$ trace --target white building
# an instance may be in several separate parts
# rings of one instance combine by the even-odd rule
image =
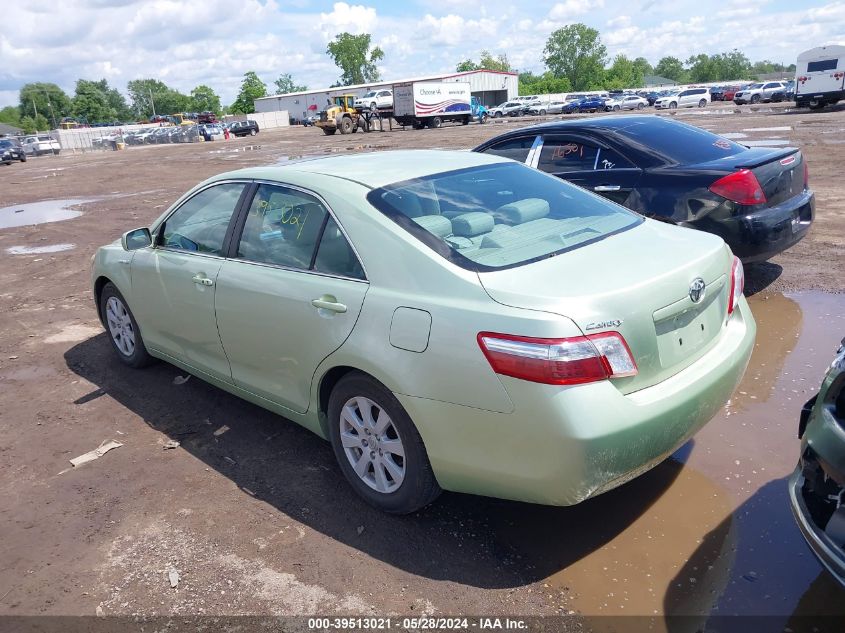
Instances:
[[[485,106],[494,106],[512,99],[518,96],[518,74],[509,72],[478,70],[472,71],[388,81],[334,88],[327,88],[263,97],[255,100],[254,104],[256,113],[288,111],[291,117],[298,120],[325,109],[328,101],[339,95],[350,94],[361,96],[370,90],[384,88],[390,89],[394,84],[424,81],[440,81],[469,82],[472,95],[477,97]]]

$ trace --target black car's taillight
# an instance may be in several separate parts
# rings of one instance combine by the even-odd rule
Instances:
[[[749,205],[764,204],[768,201],[754,173],[747,169],[741,169],[715,181],[709,188],[711,192],[742,205]]]

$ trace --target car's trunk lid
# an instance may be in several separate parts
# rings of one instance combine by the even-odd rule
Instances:
[[[804,158],[802,152],[796,148],[778,148],[752,147],[744,151],[730,156],[696,165],[700,169],[707,169],[737,171],[743,169],[749,169],[757,179],[766,197],[766,206],[775,206],[801,193],[804,189]]]
[[[482,285],[493,300],[506,305],[555,313],[572,319],[586,335],[606,331],[619,331],[628,343],[638,367],[637,376],[613,379],[619,390],[629,393],[658,383],[688,366],[703,355],[717,340],[726,322],[732,256],[721,239],[709,234],[648,220],[633,229],[611,236],[601,242],[516,268],[478,274]],[[690,299],[690,285],[698,277],[706,283],[704,296],[697,304]],[[650,249],[643,244],[660,245]],[[518,335],[527,332],[507,332]]]

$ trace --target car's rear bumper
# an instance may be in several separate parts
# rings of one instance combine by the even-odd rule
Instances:
[[[712,418],[727,401],[743,375],[754,344],[756,327],[747,303],[743,300],[713,348],[696,362],[663,382],[625,396],[609,381],[566,387],[545,385],[499,376],[514,405],[514,413],[499,413],[422,398],[396,395],[415,423],[425,443],[431,463],[440,485],[447,490],[553,505],[572,505],[625,483],[664,460]]]
[[[724,219],[719,222],[722,226],[717,232],[723,237],[734,253],[745,263],[764,261],[793,246],[806,236],[814,219],[815,211],[815,196],[811,190],[806,190],[778,205],[743,215]],[[706,228],[690,223],[694,228]]]

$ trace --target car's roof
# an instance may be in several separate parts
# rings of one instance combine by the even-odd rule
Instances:
[[[243,178],[285,181],[285,176],[293,171],[302,174],[316,174],[350,180],[370,188],[377,188],[393,183],[449,171],[484,165],[511,161],[493,155],[464,151],[423,150],[398,150],[350,155],[310,158],[283,165],[248,168],[215,176],[212,180]]]

